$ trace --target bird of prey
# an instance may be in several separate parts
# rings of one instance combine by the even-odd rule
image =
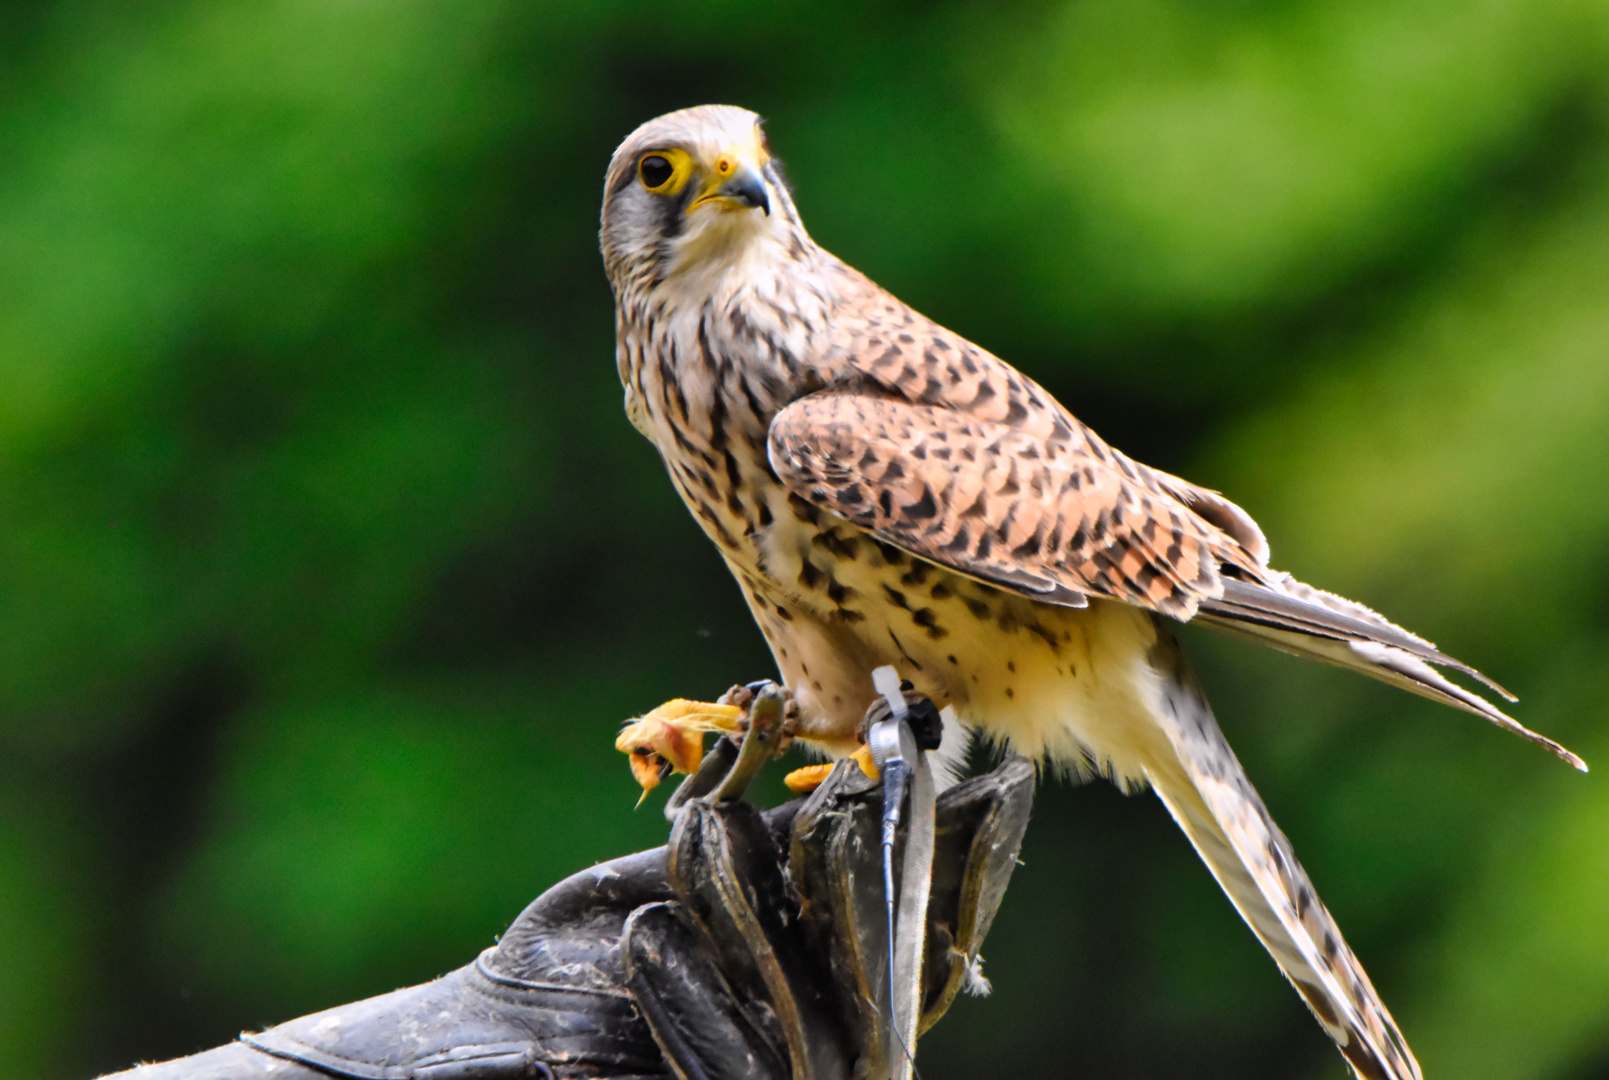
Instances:
[[[1367,608],[1270,569],[1268,544],[1252,518],[1219,494],[1131,460],[1104,442],[1033,381],[990,353],[919,314],[816,244],[804,228],[754,112],[724,105],[670,112],[639,127],[615,151],[606,176],[600,244],[616,304],[617,362],[630,421],[657,447],[674,485],[737,579],[796,705],[795,735],[835,756],[851,752],[873,691],[868,673],[886,663],[968,725],[1030,757],[1157,793],[1234,904],[1361,1078],[1420,1078],[1408,1045],[1228,746],[1180,651],[1167,620],[1204,622],[1283,650],[1349,668],[1486,718],[1584,768],[1579,759],[1436,670],[1448,668],[1514,700],[1492,681]]]

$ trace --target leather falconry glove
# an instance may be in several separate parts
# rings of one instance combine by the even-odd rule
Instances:
[[[306,1016],[194,1056],[117,1073],[119,1080],[512,1080],[516,1078],[678,1078],[684,1080],[872,1080],[892,1074],[902,1049],[888,1045],[888,952],[881,856],[881,787],[844,761],[813,794],[761,813],[724,783],[715,795],[682,801],[667,846],[602,863],[556,884],[529,905],[499,942],[468,965],[431,982]],[[1034,768],[1015,757],[991,772],[957,785],[938,798],[919,1031],[938,1021],[962,986],[977,977],[978,952],[1009,881],[1032,804]]]

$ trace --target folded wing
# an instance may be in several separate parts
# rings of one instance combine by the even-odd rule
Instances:
[[[1490,720],[1585,771],[1582,760],[1434,669],[1442,666],[1479,681],[1512,700],[1499,685],[1365,607],[1267,568],[1267,544],[1249,516],[1221,496],[1131,461],[1107,446],[1060,408],[1052,421],[1021,425],[979,417],[952,405],[911,402],[888,387],[873,385],[808,394],[778,413],[770,427],[769,456],[773,469],[792,492],[920,558],[1042,602],[1081,607],[1091,595],[1125,602],[1185,621],[1193,618],[1289,652],[1347,668]]]
[[[794,492],[912,553],[960,572],[1050,603],[1081,604],[1090,595],[1119,599],[1186,620],[1194,615],[1201,601],[1222,594],[1219,565],[1243,555],[1233,540],[1148,480],[1147,471],[1092,439],[1043,440],[1003,424],[879,394],[827,391],[804,397],[779,413],[770,429],[770,461],[780,477]]]

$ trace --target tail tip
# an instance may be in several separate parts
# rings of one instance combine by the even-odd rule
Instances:
[[[1583,774],[1590,773],[1588,765],[1581,757],[1559,744],[1550,742],[1547,747],[1557,756]]]

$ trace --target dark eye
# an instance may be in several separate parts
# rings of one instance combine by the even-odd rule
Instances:
[[[649,155],[640,162],[639,171],[644,186],[650,190],[661,188],[669,182],[674,174],[674,167],[671,162],[661,155]]]

